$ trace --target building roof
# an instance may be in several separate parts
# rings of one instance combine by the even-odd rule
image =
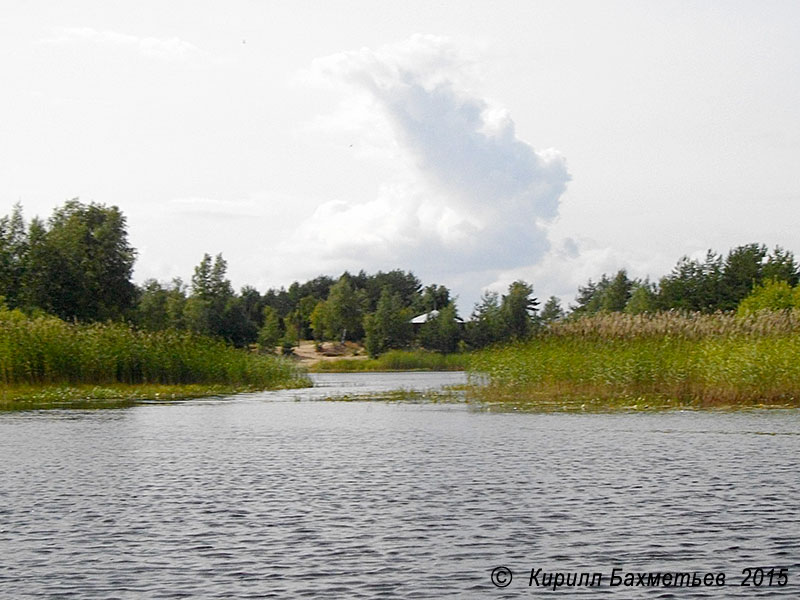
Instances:
[[[432,311],[417,316],[408,321],[412,324],[423,324],[434,318],[438,317],[440,313],[438,310],[432,310]],[[464,320],[459,317],[455,317],[455,321],[458,323],[463,324]]]

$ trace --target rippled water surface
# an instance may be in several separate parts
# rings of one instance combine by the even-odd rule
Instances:
[[[800,597],[800,411],[682,412],[607,414],[493,414],[459,404],[322,401],[335,393],[372,394],[392,389],[420,390],[460,382],[462,374],[320,374],[317,388],[113,410],[58,410],[0,414],[0,597],[130,598],[508,598],[529,596],[634,598]],[[724,571],[729,585],[725,589],[607,587],[612,568],[628,571]],[[528,586],[531,567],[548,572],[602,572],[603,587],[550,591]],[[787,587],[738,587],[744,567],[786,567]],[[492,585],[489,573],[502,564],[515,574],[504,590]]]

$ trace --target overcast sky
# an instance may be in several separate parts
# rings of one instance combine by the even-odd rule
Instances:
[[[27,217],[45,216],[70,197],[117,206],[127,215],[130,241],[139,251],[134,278],[188,279],[205,252],[225,255],[234,286],[276,287],[323,274],[400,268],[454,289],[466,314],[485,287],[501,290],[517,278],[533,282],[537,296],[557,295],[570,302],[579,284],[624,267],[634,276],[659,278],[681,257],[756,241],[800,252],[800,3],[795,1],[637,2],[404,1],[48,2],[2,0],[0,35],[0,212],[6,215],[19,200]]]

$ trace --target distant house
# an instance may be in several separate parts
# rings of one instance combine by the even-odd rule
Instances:
[[[422,325],[432,319],[436,318],[440,314],[438,310],[432,310],[432,311],[417,316],[413,318],[409,321],[412,325],[415,330],[419,329]],[[462,326],[464,325],[465,321],[459,317],[455,317],[455,322]]]

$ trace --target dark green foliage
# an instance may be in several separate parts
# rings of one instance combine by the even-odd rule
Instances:
[[[754,288],[768,278],[791,283],[798,281],[798,268],[792,253],[776,247],[771,255],[764,244],[747,244],[731,250],[725,258],[709,249],[704,262],[683,257],[670,274],[660,280],[656,297],[656,308],[663,310],[674,309],[709,313],[720,310],[724,311],[733,310]]]
[[[528,337],[533,330],[539,303],[537,299],[532,297],[533,291],[532,286],[523,281],[516,281],[509,286],[508,293],[502,299],[500,313],[506,337],[513,339],[523,339]]]
[[[92,203],[87,206],[73,199],[55,210],[47,225],[35,218],[28,229],[27,254],[24,264],[20,305],[39,308],[63,318],[90,321],[122,318],[133,305],[136,289],[130,280],[136,252],[128,243],[125,218],[117,208]]]
[[[19,305],[22,282],[28,250],[28,236],[23,218],[21,205],[16,204],[10,217],[6,215],[0,219],[0,297],[4,298],[7,306],[14,308]]]
[[[475,306],[472,315],[471,321],[467,324],[465,333],[468,344],[474,348],[482,348],[495,343],[503,339],[505,329],[501,310],[499,293],[491,291],[487,291],[482,294],[481,299]]]
[[[565,317],[565,312],[562,307],[559,299],[555,296],[551,296],[546,302],[539,315],[539,319],[541,323],[546,324],[553,323],[559,321]]]
[[[279,341],[283,333],[280,326],[280,321],[276,309],[270,306],[264,306],[263,311],[262,325],[259,330],[258,337],[258,343],[261,350],[267,352],[272,352]]]
[[[313,335],[311,324],[311,316],[319,300],[311,294],[300,299],[295,309],[284,317],[284,322],[287,329],[291,329],[294,333],[297,339],[310,339]]]
[[[403,300],[399,292],[392,293],[391,288],[387,285],[382,292],[374,313],[368,315],[364,318],[365,346],[370,356],[374,358],[388,350],[403,348],[409,345],[412,337],[412,330],[409,321],[412,316],[410,309],[404,306]]]
[[[346,272],[331,289],[326,304],[323,321],[325,339],[342,340],[358,340],[362,338],[363,334],[362,319],[363,321],[362,301],[351,282],[350,276]]]
[[[664,310],[675,309],[688,311],[712,312],[718,309],[722,296],[723,261],[721,256],[709,250],[704,262],[686,257],[681,258],[671,273],[660,280],[656,301],[657,308]]]
[[[265,304],[261,295],[254,287],[247,285],[241,289],[239,296],[242,307],[247,317],[256,327],[261,327],[263,320],[263,309]]]
[[[600,301],[600,305],[601,310],[606,311],[618,312],[624,310],[630,298],[634,282],[627,277],[627,273],[623,268],[612,278],[603,293]]]
[[[435,310],[439,310],[448,305],[451,301],[449,290],[445,286],[432,284],[424,288],[422,295],[419,299],[417,304],[414,308],[419,312],[429,312]]]
[[[164,329],[170,326],[169,318],[167,310],[168,292],[156,279],[147,279],[139,290],[138,300],[134,317],[134,321],[140,328],[152,331]]]
[[[642,281],[638,281],[634,283],[630,297],[624,308],[624,312],[631,314],[638,314],[649,313],[655,311],[656,301],[656,297],[655,286],[647,280]]]
[[[461,327],[453,301],[440,309],[427,320],[422,326],[419,333],[419,341],[423,348],[447,354],[456,351],[461,337]]]
[[[615,312],[624,310],[629,300],[636,281],[628,279],[626,270],[622,269],[611,279],[604,273],[599,282],[595,283],[590,279],[586,286],[579,287],[576,306],[572,307],[573,316],[593,315],[602,312]]]
[[[750,244],[732,249],[725,260],[721,280],[721,298],[716,308],[720,310],[734,310],[739,302],[749,294],[755,285],[761,283],[763,276],[763,266],[768,252],[766,246],[762,244]]]
[[[258,335],[258,327],[248,314],[247,306],[242,297],[236,296],[230,282],[226,277],[227,265],[221,254],[217,255],[212,263],[211,255],[205,254],[199,265],[195,269],[192,279],[192,294],[186,301],[183,307],[183,321],[186,328],[199,334],[223,338],[239,348],[255,342]],[[249,301],[258,305],[258,300],[253,298],[251,291]]]
[[[598,285],[590,279],[585,286],[579,286],[575,305],[570,307],[572,316],[578,316],[592,314],[596,313],[599,309],[598,290]],[[605,281],[605,274],[603,278]]]
[[[399,270],[395,270],[385,273],[380,271],[374,275],[368,276],[361,271],[358,276],[363,277],[367,300],[366,311],[374,312],[384,289],[388,289],[391,295],[399,295],[402,306],[411,307],[418,301],[422,288],[421,283],[417,277],[410,273]]]
[[[762,281],[783,281],[787,283],[791,286],[796,286],[800,281],[800,267],[797,263],[792,252],[784,250],[781,247],[777,246],[768,257],[766,262],[762,267],[761,275]]]

